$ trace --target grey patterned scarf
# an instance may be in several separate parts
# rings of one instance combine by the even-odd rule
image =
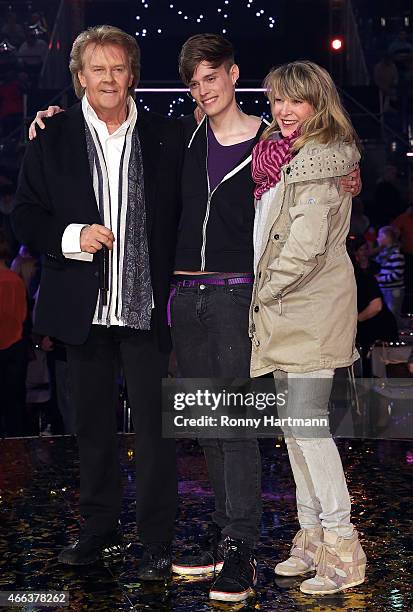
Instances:
[[[127,130],[119,167],[118,219],[117,228],[112,228],[111,215],[111,202],[107,169],[102,147],[96,131],[85,119],[86,144],[95,195],[103,225],[112,229],[116,237],[114,246],[117,250],[118,283],[117,292],[116,314],[125,326],[141,330],[149,330],[152,310],[152,293],[147,236],[142,153],[137,128]],[[112,275],[113,257],[110,251],[109,268],[109,293],[108,320],[113,296]],[[104,324],[109,322],[102,319],[103,307],[102,297],[100,294],[98,311],[99,321]]]

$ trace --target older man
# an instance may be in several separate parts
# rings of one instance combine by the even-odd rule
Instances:
[[[76,93],[81,102],[49,120],[47,129],[29,144],[21,171],[14,222],[19,240],[45,256],[36,319],[36,331],[59,338],[66,344],[72,390],[77,410],[77,434],[80,456],[80,509],[84,522],[78,541],[60,553],[59,560],[65,564],[80,565],[95,562],[105,550],[122,546],[118,522],[121,509],[121,486],[116,429],[117,383],[119,367],[123,370],[134,422],[136,443],[137,520],[140,537],[145,546],[138,578],[162,580],[169,575],[171,565],[170,546],[177,503],[176,467],[174,441],[161,438],[161,378],[166,376],[170,343],[166,317],[168,286],[174,256],[183,142],[180,126],[160,116],[138,114],[132,95],[139,78],[139,49],[134,38],[112,26],[98,26],[82,32],[72,46],[70,68]]]

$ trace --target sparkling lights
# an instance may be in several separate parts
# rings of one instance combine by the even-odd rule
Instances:
[[[139,87],[136,91],[137,101],[141,107],[148,111],[153,111],[161,113],[170,117],[177,117],[192,113],[195,107],[192,98],[188,95],[182,96],[182,93],[188,94],[190,90],[183,88],[151,88]],[[268,108],[269,102],[264,95],[264,89],[260,88],[236,88],[238,102],[245,112],[259,116],[267,120],[271,120],[270,112]],[[174,93],[178,95],[173,96],[169,95]],[[258,98],[257,93],[262,94]]]
[[[267,11],[261,5],[265,2],[257,2],[250,0],[241,2],[233,0],[222,0],[222,5],[215,10],[204,10],[201,12],[194,10],[189,3],[180,1],[164,5],[175,17],[186,22],[192,26],[192,31],[187,34],[194,33],[193,29],[195,24],[203,24],[203,31],[217,31],[217,17],[218,19],[218,27],[224,35],[230,31],[234,8],[238,10],[246,9],[245,14],[245,18],[249,21],[254,18],[267,28],[273,29],[275,25],[275,18],[267,13]],[[138,13],[135,18],[139,22],[146,21],[145,26],[135,32],[137,37],[145,37],[151,34],[156,35],[161,35],[167,32],[167,25],[162,18],[158,7],[155,8],[155,3],[148,0],[142,0],[137,2]],[[155,9],[156,18],[154,19],[149,9]]]
[[[136,37],[156,39],[160,36],[166,36],[177,27],[181,30],[183,39],[196,33],[207,32],[220,32],[224,35],[231,35],[233,25],[239,29],[240,20],[250,28],[254,21],[259,32],[264,31],[268,36],[268,29],[273,29],[276,23],[275,19],[268,11],[273,8],[273,4],[264,0],[221,0],[210,7],[204,7],[200,11],[200,4],[181,0],[162,3],[151,0],[137,0],[136,29]],[[147,110],[151,110],[172,116],[184,115],[193,112],[194,104],[186,95],[188,90],[181,87],[168,87],[166,88],[138,88],[137,95],[141,106]],[[263,94],[264,90],[260,88],[237,88],[237,99],[239,104],[245,112],[261,116],[266,119],[270,119],[269,102]]]

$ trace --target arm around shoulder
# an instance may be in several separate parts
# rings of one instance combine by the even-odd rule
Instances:
[[[67,224],[60,222],[54,210],[49,195],[45,173],[41,137],[28,143],[21,169],[16,196],[16,204],[12,216],[12,222],[17,238],[35,252],[48,255],[53,258],[58,259],[62,258],[61,241],[64,229]]]

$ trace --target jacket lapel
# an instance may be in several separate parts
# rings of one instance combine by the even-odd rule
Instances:
[[[87,152],[85,132],[85,127],[81,103],[79,103],[69,109],[65,114],[68,128],[65,132],[65,147],[64,154],[68,156],[67,167],[70,167],[74,182],[78,188],[79,194],[79,201],[83,203],[86,207],[86,213],[96,220],[97,223],[102,223],[99,212],[94,191]]]
[[[207,132],[208,120],[205,115],[200,125],[195,128],[196,134],[192,134],[193,142],[190,144],[189,151],[194,151],[196,159],[201,171],[205,176],[207,165]],[[188,149],[187,152],[188,155]]]

